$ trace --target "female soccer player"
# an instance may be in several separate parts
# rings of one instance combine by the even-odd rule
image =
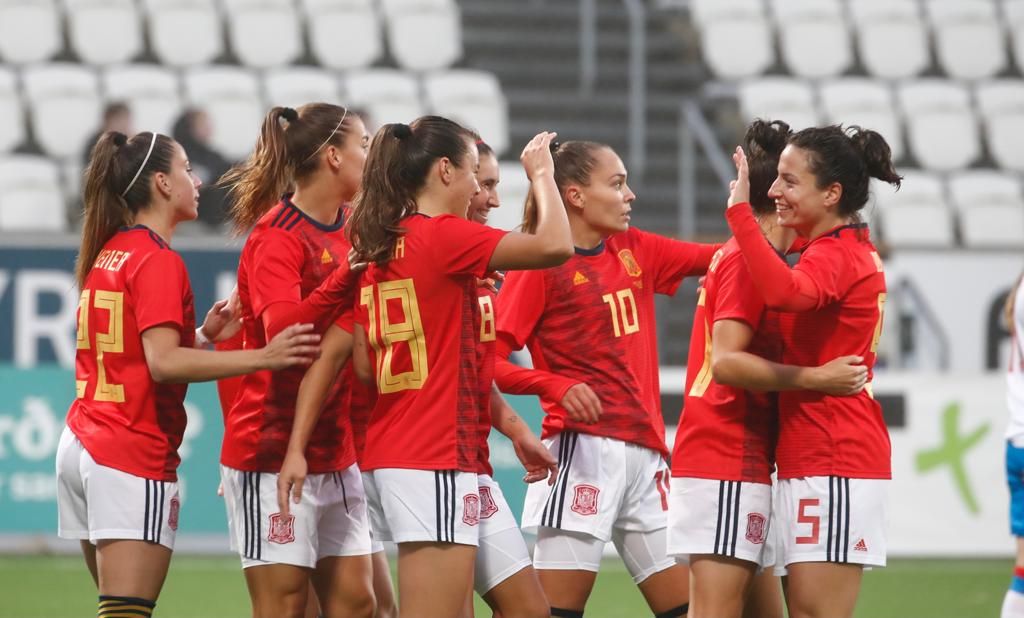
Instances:
[[[774,558],[769,532],[772,509],[772,477],[777,430],[777,395],[774,391],[808,388],[842,394],[865,385],[867,372],[856,357],[843,358],[822,368],[808,369],[777,364],[782,359],[779,315],[765,310],[734,239],[716,253],[700,291],[687,362],[686,398],[673,449],[668,538],[669,553],[689,560],[691,576],[691,617],[741,618],[744,614],[761,618],[782,617],[779,583],[768,571],[757,595],[749,596],[758,566],[771,568]],[[795,237],[795,231],[778,225],[774,201],[768,198],[768,190],[776,176],[779,157],[791,132],[785,123],[756,120],[748,127],[743,146],[749,157],[751,201],[760,229],[776,252],[771,258],[782,262]]]
[[[541,133],[528,144],[521,158],[533,183],[542,215],[535,234],[507,233],[464,220],[469,203],[479,189],[476,178],[478,158],[472,134],[450,120],[428,115],[409,124],[387,124],[375,134],[350,232],[356,252],[370,263],[362,279],[356,321],[366,334],[378,396],[368,428],[363,463],[372,478],[367,487],[375,530],[399,545],[399,604],[403,617],[456,617],[472,589],[473,567],[478,539],[479,507],[477,468],[480,401],[476,346],[477,279],[494,269],[549,267],[571,256],[571,234],[553,180],[548,146],[554,134]]]
[[[787,603],[793,618],[853,615],[864,565],[885,566],[885,491],[891,474],[889,439],[879,404],[873,399],[870,384],[886,292],[882,262],[857,214],[867,201],[871,176],[898,186],[901,178],[893,168],[889,146],[878,133],[853,127],[830,126],[803,130],[791,136],[779,159],[778,176],[769,191],[782,224],[808,240],[797,266],[792,269],[776,258],[750,209],[747,161],[741,147],[734,155],[738,171],[726,215],[752,279],[767,308],[791,313],[792,323],[783,330],[783,362],[810,368],[841,355],[859,355],[868,369],[868,385],[856,396],[840,397],[807,390],[783,391],[779,397],[780,431],[776,455],[778,470],[778,520],[782,563],[788,572]]]
[[[184,149],[167,136],[145,131],[128,140],[121,132],[104,133],[94,148],[85,177],[85,222],[75,273],[80,290],[76,367],[76,400],[72,403],[57,454],[59,536],[80,539],[87,565],[100,593],[98,616],[151,615],[168,569],[178,523],[180,502],[176,471],[180,460],[177,452],[186,424],[184,405],[186,383],[308,364],[318,349],[311,325],[288,327],[261,350],[216,352],[193,349],[198,334],[207,340],[231,336],[223,300],[210,311],[202,328],[195,332],[193,297],[183,260],[169,245],[177,223],[197,218],[199,182],[192,173]]]
[[[305,453],[310,475],[304,486],[303,500],[285,513],[278,509],[277,480],[293,426],[295,400],[303,371],[259,373],[245,377],[226,420],[221,469],[231,533],[239,551],[256,618],[301,616],[307,603],[309,582],[314,583],[324,616],[373,616],[368,519],[345,409],[347,394],[343,384],[335,385],[314,428]],[[351,302],[351,289],[346,290],[350,245],[344,235],[343,205],[358,191],[369,137],[360,118],[341,106],[313,102],[296,109],[275,106],[267,115],[254,151],[249,160],[227,173],[221,182],[231,188],[236,229],[241,232],[253,228],[243,249],[238,271],[238,287],[247,347],[262,341],[293,321],[312,321],[321,333]],[[295,193],[280,195],[292,185]]]
[[[1024,410],[1024,334],[1024,288],[1019,277],[1007,298],[1004,317],[1011,336],[1011,350],[1009,370],[1007,376],[1007,403],[1011,414],[1007,431],[1006,462],[1007,479],[1010,491],[1010,529],[1016,540],[1016,558],[1013,578],[1004,599],[1000,618],[1024,618],[1024,479]]]
[[[635,196],[627,184],[627,172],[620,158],[610,147],[592,142],[566,142],[554,152],[555,179],[571,224],[575,256],[563,265],[543,271],[509,273],[499,298],[497,383],[502,392],[539,394],[546,413],[542,433],[550,450],[558,453],[559,477],[553,487],[534,485],[528,489],[522,527],[538,531],[534,561],[554,616],[581,616],[598,572],[605,543],[612,539],[653,612],[666,618],[686,615],[688,598],[687,568],[666,555],[665,534],[669,484],[668,456],[661,413],[653,294],[673,294],[685,276],[705,273],[717,246],[680,242],[630,228],[629,216]],[[510,352],[528,345],[536,369],[520,369],[507,361]],[[533,229],[535,208],[528,199],[523,229]]]

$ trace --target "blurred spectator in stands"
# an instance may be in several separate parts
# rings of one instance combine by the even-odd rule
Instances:
[[[175,123],[172,130],[172,137],[181,144],[187,154],[193,172],[203,183],[200,189],[199,208],[199,220],[211,227],[218,227],[225,221],[228,206],[226,202],[228,192],[224,188],[215,186],[216,182],[231,166],[231,162],[211,147],[210,142],[213,129],[210,117],[203,109],[190,108],[185,110]]]
[[[88,165],[92,149],[102,134],[108,131],[115,131],[125,134],[129,139],[136,133],[133,123],[132,114],[128,104],[122,101],[114,101],[107,104],[103,111],[102,124],[98,131],[86,141],[83,152],[82,161],[83,167]]]

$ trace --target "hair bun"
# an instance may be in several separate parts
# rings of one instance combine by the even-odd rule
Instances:
[[[549,145],[550,153],[554,154],[557,152],[561,145],[561,143],[557,141],[552,141]]]
[[[112,137],[112,141],[116,147],[121,147],[125,145],[128,140],[127,136],[123,133],[114,131]]]
[[[411,137],[413,134],[411,127],[409,125],[402,123],[396,123],[393,127],[392,131],[394,136],[398,139],[402,140]]]
[[[297,112],[294,108],[288,107],[282,107],[279,115],[290,123],[297,121],[299,117]]]

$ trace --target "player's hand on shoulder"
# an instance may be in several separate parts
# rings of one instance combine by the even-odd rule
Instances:
[[[273,338],[262,350],[266,369],[276,370],[294,366],[307,366],[313,363],[320,355],[320,335],[314,332],[314,324],[294,324],[284,329]]]
[[[560,403],[573,421],[593,424],[598,422],[602,409],[600,399],[586,383],[578,383],[569,388]]]

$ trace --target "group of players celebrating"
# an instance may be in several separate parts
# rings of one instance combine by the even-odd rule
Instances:
[[[95,147],[85,180],[85,222],[76,273],[79,286],[76,389],[57,455],[59,534],[79,541],[99,592],[98,617],[150,616],[167,573],[179,518],[178,449],[185,426],[185,384],[220,379],[225,418],[221,478],[232,544],[240,555],[255,617],[472,617],[474,589],[501,617],[582,616],[608,540],[613,542],[655,617],[782,617],[781,575],[793,618],[852,616],[864,565],[885,565],[885,494],[891,466],[888,435],[870,385],[886,292],[882,263],[860,218],[872,176],[899,185],[887,143],[874,131],[833,126],[792,132],[784,122],[754,121],[737,151],[726,216],[734,235],[724,246],[682,242],[638,230],[628,224],[634,199],[621,158],[607,145],[537,134],[520,155],[531,184],[520,232],[487,227],[488,211],[498,206],[498,160],[479,135],[436,115],[382,127],[371,139],[360,116],[341,106],[313,103],[270,110],[251,157],[220,180],[231,192],[235,229],[245,235],[235,295],[214,305],[197,330],[186,265],[169,246],[177,223],[197,218],[198,183],[181,146],[166,135],[105,133]],[[684,408],[671,454],[661,413],[654,294],[674,294],[686,276],[703,276],[691,339]],[[521,524],[537,537],[533,558],[488,463],[487,439],[492,426],[512,441],[530,482]],[[499,393],[538,395],[545,413],[541,441]],[[383,542],[398,546],[398,593],[395,599]],[[526,346],[534,368],[519,367],[508,359]]]

